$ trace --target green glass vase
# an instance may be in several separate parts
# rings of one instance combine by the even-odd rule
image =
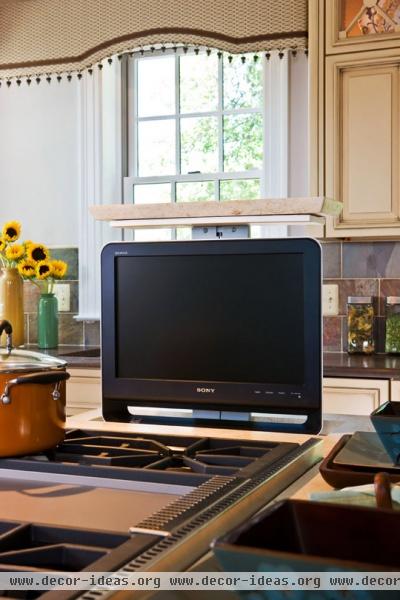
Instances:
[[[41,349],[49,349],[58,347],[58,302],[56,296],[52,293],[43,293],[40,297],[38,305],[38,347]]]

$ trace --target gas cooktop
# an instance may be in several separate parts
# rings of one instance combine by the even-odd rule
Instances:
[[[72,430],[67,433],[65,441],[52,450],[35,455],[12,458],[0,459],[0,469],[14,469],[47,473],[99,477],[112,479],[196,486],[208,480],[215,475],[231,477],[245,478],[270,465],[297,448],[299,444],[279,442],[237,441],[230,439],[200,438],[163,435],[146,436],[127,433],[110,433],[102,431]]]
[[[67,431],[65,441],[53,450],[35,455],[0,459],[0,503],[2,507],[0,526],[0,571],[68,570],[109,571],[184,570],[207,551],[213,538],[246,519],[276,496],[321,458],[321,441],[311,438],[303,444],[236,440],[220,438],[161,435],[147,435],[80,429]],[[24,598],[44,597],[56,600],[88,597],[86,592],[19,592],[17,597]],[[95,595],[98,599],[106,592],[96,589]],[[25,522],[26,514],[32,521]]]

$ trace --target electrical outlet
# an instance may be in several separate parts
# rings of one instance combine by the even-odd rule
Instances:
[[[338,285],[334,284],[323,284],[322,303],[322,310],[324,316],[331,316],[338,315],[339,311],[339,302]]]
[[[58,310],[61,312],[70,312],[70,284],[63,284],[55,284],[53,289],[54,293],[57,298],[58,302]]]

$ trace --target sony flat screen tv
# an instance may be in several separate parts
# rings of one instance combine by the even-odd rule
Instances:
[[[102,250],[102,375],[103,415],[106,420],[133,420],[131,407],[146,407],[194,410],[190,423],[263,429],[296,430],[315,433],[321,429],[321,250],[317,241],[306,238],[270,240],[260,239],[110,243]],[[302,415],[305,419],[300,426],[276,421],[265,424],[261,418],[239,422],[233,417],[239,413],[266,415]],[[225,418],[219,420],[196,418],[205,411],[214,411]],[[158,416],[152,420],[159,422],[163,419]]]

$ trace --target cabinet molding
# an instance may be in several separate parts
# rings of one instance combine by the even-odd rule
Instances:
[[[400,31],[392,33],[372,34],[354,37],[346,37],[341,35],[340,28],[340,0],[325,0],[326,14],[326,25],[325,32],[326,54],[336,54],[352,52],[359,52],[382,49],[398,48],[400,44]]]

